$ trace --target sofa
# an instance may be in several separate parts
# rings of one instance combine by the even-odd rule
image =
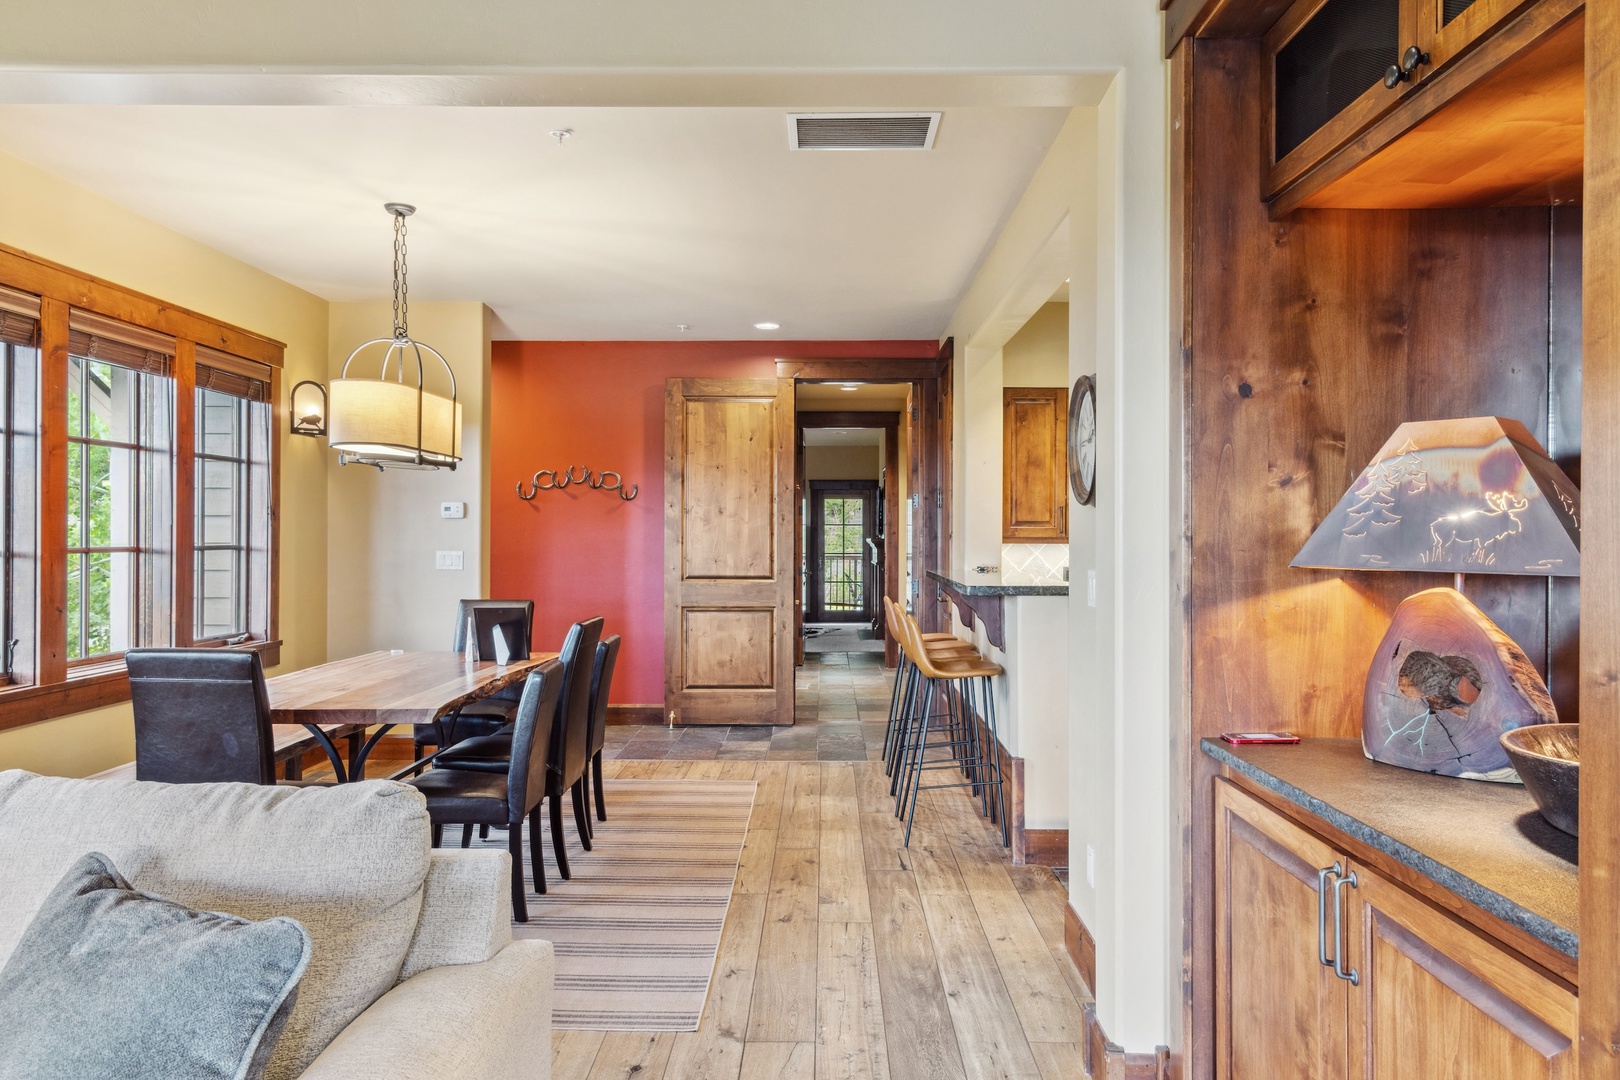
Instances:
[[[511,939],[510,858],[505,852],[431,849],[426,800],[410,786],[386,781],[303,788],[226,784],[175,785],[119,780],[71,780],[8,770],[0,776],[0,966],[7,960],[45,897],[74,861],[90,850],[104,853],[135,887],[196,908],[258,919],[287,915],[305,925],[313,944],[310,963],[265,1075],[270,1080],[337,1080],[549,1079],[553,953],[548,942]]]

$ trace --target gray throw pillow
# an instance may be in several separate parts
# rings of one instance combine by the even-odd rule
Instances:
[[[0,1075],[11,1080],[122,1080],[132,1077],[161,1077],[167,1080],[251,1080],[260,1076],[292,1005],[312,951],[309,937],[299,922],[281,917],[253,923],[227,914],[202,912],[135,890],[101,853],[82,856],[48,895],[0,975]]]

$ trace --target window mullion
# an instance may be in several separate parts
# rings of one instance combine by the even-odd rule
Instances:
[[[59,683],[66,679],[66,632],[68,465],[68,376],[69,304],[46,296],[41,301],[40,335],[42,374],[40,389],[40,517],[36,592],[35,639],[38,644],[36,665],[39,684]]]

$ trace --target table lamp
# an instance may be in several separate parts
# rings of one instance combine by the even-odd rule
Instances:
[[[1399,605],[1368,671],[1362,709],[1362,742],[1368,758],[1420,771],[1483,780],[1518,782],[1498,738],[1507,729],[1558,721],[1547,687],[1523,651],[1461,592],[1464,574],[1579,576],[1579,491],[1521,423],[1498,416],[1402,423],[1289,564],[1307,568],[1454,573],[1456,588],[1434,588],[1412,595]]]

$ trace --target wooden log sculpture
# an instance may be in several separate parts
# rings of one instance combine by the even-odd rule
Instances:
[[[1362,736],[1364,751],[1373,760],[1420,771],[1481,780],[1519,782],[1499,740],[1500,733],[1523,726],[1557,722],[1556,711],[1544,683],[1524,653],[1486,615],[1453,588],[1436,588],[1414,594],[1399,606],[1369,670],[1364,694]]]

